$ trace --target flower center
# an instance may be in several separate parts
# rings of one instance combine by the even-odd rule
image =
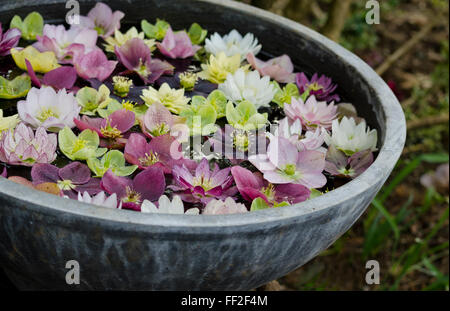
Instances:
[[[142,166],[147,167],[159,162],[159,158],[158,154],[151,151],[149,152],[151,153],[145,153],[145,157],[141,158],[139,158],[139,161]]]
[[[71,180],[62,180],[57,182],[58,187],[62,190],[71,190],[75,188],[75,186],[72,182]]]
[[[128,101],[123,101],[122,104],[123,108],[129,111],[133,111],[134,107],[134,104],[132,102]]]
[[[101,128],[101,132],[104,137],[109,138],[118,138],[122,136],[122,132],[115,127],[111,127],[109,124],[108,126]]]
[[[58,114],[51,109],[49,108],[43,108],[40,113],[37,117],[38,120],[42,122],[46,121],[48,118],[53,117],[58,118]]]
[[[84,148],[85,148],[87,141],[81,139],[77,139],[75,142],[73,149],[73,151],[71,152],[75,153],[83,149]]]
[[[286,175],[293,176],[296,172],[296,165],[294,164],[287,164],[284,169],[283,171]]]
[[[99,35],[101,35],[105,34],[105,30],[101,27],[100,26],[96,26],[94,29],[96,30]]]
[[[140,76],[147,77],[149,76],[151,72],[148,71],[147,67],[143,62],[141,57],[139,60],[139,64],[137,68],[135,70]]]
[[[197,176],[193,178],[193,186],[195,187],[199,186],[203,188],[206,192],[207,191],[213,188],[212,182],[209,178],[205,178],[202,174],[202,176],[198,177]]]
[[[161,136],[168,133],[170,129],[168,125],[166,123],[162,123],[158,125],[150,132],[153,136]]]
[[[269,184],[269,185],[261,190],[262,193],[266,196],[269,201],[274,201],[275,189],[273,184]]]
[[[125,202],[129,202],[139,204],[141,203],[141,194],[127,186],[126,189],[126,197],[122,200]]]
[[[233,136],[233,143],[236,148],[243,151],[249,150],[248,149],[250,143],[249,139],[248,134],[247,132],[235,132]]]
[[[316,82],[312,83],[307,85],[308,89],[309,89],[313,91],[317,91],[323,89],[321,88],[323,87]]]

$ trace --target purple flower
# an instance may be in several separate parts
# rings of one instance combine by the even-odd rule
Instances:
[[[215,198],[224,200],[228,197],[234,196],[237,192],[237,188],[232,186],[233,182],[233,178],[230,174],[230,168],[227,168],[220,170],[216,162],[215,167],[211,172],[209,165],[209,161],[207,159],[203,159],[195,169],[194,176],[186,166],[174,166],[172,174],[173,174],[175,185],[170,186],[171,189],[178,192],[177,194],[186,202],[199,202],[206,204],[210,201]]]
[[[295,82],[295,74],[293,74],[294,67],[292,61],[288,55],[283,55],[279,57],[273,58],[267,61],[263,61],[255,57],[253,53],[249,53],[247,56],[247,60],[255,70],[256,70],[263,76],[269,76],[273,79],[281,83],[291,83]]]
[[[321,147],[324,143],[324,130],[318,128],[314,131],[306,131],[303,136],[301,121],[298,119],[292,122],[289,118],[283,118],[279,123],[279,127],[275,131],[274,136],[278,136],[283,137],[291,141],[295,145],[296,145],[299,151],[308,150],[314,150],[321,151],[326,153],[326,148]]]
[[[42,80],[38,78],[34,71],[32,66],[28,60],[24,60],[26,64],[28,73],[33,83],[36,87],[40,88],[44,85],[53,87],[57,90],[65,89],[69,90],[72,89],[77,79],[77,75],[76,71],[73,67],[69,66],[62,66],[48,72],[43,76]]]
[[[155,137],[148,144],[145,137],[140,134],[134,133],[130,135],[127,141],[124,152],[125,159],[131,164],[136,165],[142,170],[154,165],[161,167],[166,175],[172,173],[172,168],[176,165],[180,166],[184,165],[190,168],[195,168],[196,164],[195,161],[183,158],[174,159],[173,155],[177,156],[181,154],[181,144],[173,137],[167,134],[161,136]]]
[[[320,188],[324,186],[327,181],[326,177],[322,174],[325,164],[325,154],[319,151],[307,150],[298,152],[297,147],[284,137],[273,137],[267,149],[267,154],[260,154],[249,157],[249,161],[259,170],[264,174],[264,178],[269,182],[275,184],[299,184],[309,188]]]
[[[373,152],[369,149],[358,152],[349,157],[348,157],[341,151],[331,145],[328,150],[326,157],[325,171],[326,171],[332,175],[335,176],[350,178],[355,178],[364,172],[373,162]]]
[[[164,193],[166,184],[164,175],[162,171],[159,167],[150,167],[137,175],[133,180],[125,177],[117,177],[110,169],[105,173],[101,181],[101,186],[107,193],[112,194],[116,193],[118,198],[123,203],[122,208],[140,211],[140,206],[144,200],[147,200],[153,202],[158,200],[160,196]]]
[[[91,172],[87,165],[77,162],[73,162],[62,168],[59,168],[50,164],[34,164],[31,171],[32,181],[35,186],[45,183],[55,183],[63,193],[73,199],[77,199],[79,192],[84,193],[85,191],[90,195],[94,195],[101,192],[99,179],[91,178]]]
[[[47,134],[45,128],[41,127],[38,128],[34,134],[33,130],[29,127],[27,127],[24,123],[20,123],[14,130],[8,130],[0,139],[0,161],[13,165],[31,166],[37,163],[52,163],[56,158],[57,137],[56,134]]]
[[[262,198],[265,202],[271,206],[284,202],[288,202],[289,204],[293,204],[305,201],[310,197],[311,192],[306,186],[295,184],[282,184],[274,185],[265,181],[262,175],[258,172],[254,173],[240,166],[235,166],[231,168],[231,172],[235,181],[237,187],[244,200],[251,202],[257,198]]]
[[[293,97],[290,104],[286,102],[284,106],[284,111],[287,117],[293,121],[299,118],[303,126],[310,130],[313,130],[319,127],[327,129],[331,128],[332,123],[337,117],[337,107],[332,103],[328,105],[326,102],[317,102],[316,97],[312,95],[304,102],[300,97],[298,100]]]
[[[298,87],[301,95],[302,94],[309,90],[309,95],[315,95],[318,100],[327,102],[334,101],[338,102],[341,98],[336,94],[332,94],[338,86],[332,83],[332,79],[327,77],[323,75],[319,77],[316,72],[312,77],[310,81],[303,72],[296,74],[296,83]]]
[[[3,32],[2,25],[0,22],[0,56],[5,56],[10,54],[10,50],[18,45],[18,43],[21,37],[21,32],[19,29],[15,28],[10,29],[4,33]]]
[[[116,61],[109,61],[104,53],[100,50],[94,50],[86,54],[81,53],[77,53],[74,57],[74,65],[77,72],[80,77],[87,80],[90,79],[98,79],[101,83],[110,76],[114,70],[118,62]]]
[[[201,47],[196,45],[192,45],[192,43],[186,31],[180,31],[176,33],[172,31],[171,27],[169,27],[162,43],[157,42],[156,44],[161,53],[166,56],[173,59],[179,58],[183,59],[194,56],[195,54]]]
[[[109,6],[101,2],[98,2],[95,7],[90,10],[87,17],[83,16],[80,16],[80,22],[81,26],[87,28],[91,29],[95,29],[102,38],[106,38],[112,35],[116,30],[120,29],[120,21],[125,15],[122,11],[117,11],[113,12]]]
[[[146,84],[155,82],[162,74],[172,74],[174,67],[166,62],[158,59],[152,59],[150,49],[141,38],[133,38],[120,47],[115,46],[115,53],[120,62],[129,70],[137,73]]]

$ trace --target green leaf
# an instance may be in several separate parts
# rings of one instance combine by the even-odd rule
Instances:
[[[44,25],[44,20],[42,16],[37,12],[31,12],[23,21],[18,15],[14,16],[10,24],[10,28],[17,28],[21,30],[23,39],[31,41],[32,40],[36,40],[36,36],[38,35],[42,36],[43,29]]]
[[[31,78],[27,75],[21,75],[10,81],[0,76],[0,99],[13,99],[18,98],[25,97],[31,88]]]
[[[259,198],[254,199],[251,205],[250,211],[254,211],[266,209],[270,207],[263,199],[258,197]]]
[[[205,39],[207,35],[208,31],[204,29],[197,23],[193,23],[189,29],[188,34],[191,40],[192,44],[197,45],[201,44]]]
[[[142,20],[141,25],[141,27],[147,37],[153,39],[159,40],[163,40],[165,36],[167,30],[170,26],[170,24],[163,20],[157,19],[157,21],[155,25],[151,24],[146,20]]]

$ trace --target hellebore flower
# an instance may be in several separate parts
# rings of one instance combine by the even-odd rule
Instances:
[[[174,125],[181,122],[181,118],[171,114],[169,110],[158,102],[156,102],[149,107],[143,118],[143,121],[141,125],[143,133],[150,138],[160,136],[169,133]]]
[[[132,80],[126,77],[122,76],[115,76],[112,78],[113,82],[113,86],[114,94],[118,96],[123,98],[127,96],[128,95],[133,84]]]
[[[36,40],[37,35],[42,35],[44,24],[44,20],[42,16],[37,12],[31,12],[22,20],[21,16],[15,15],[12,20],[11,19],[10,28],[18,28],[21,32],[22,38],[29,41]]]
[[[247,56],[247,60],[255,70],[256,70],[263,76],[269,76],[273,79],[281,83],[290,83],[295,82],[294,66],[289,56],[285,54],[279,57],[273,58],[267,61],[263,61],[257,58],[250,52]]]
[[[224,92],[228,99],[235,102],[243,100],[247,100],[253,103],[258,110],[261,107],[268,107],[276,92],[274,85],[270,81],[270,76],[261,77],[258,71],[245,72],[241,67],[233,74],[228,74],[226,81],[222,84],[219,85],[218,89]]]
[[[278,126],[275,131],[274,136],[280,136],[285,138],[291,141],[295,145],[299,151],[308,150],[314,150],[321,151],[326,153],[326,148],[321,147],[324,143],[324,131],[318,128],[314,131],[306,131],[304,135],[302,135],[302,126],[299,118],[292,122],[288,119],[289,118],[285,118],[280,121]]]
[[[272,82],[275,87],[277,91],[272,101],[278,105],[279,107],[284,108],[284,104],[287,103],[291,103],[292,99],[293,98],[297,99],[300,98],[300,94],[297,86],[293,83],[290,83],[286,84],[282,89],[280,86],[276,81]],[[305,92],[303,96],[307,95]],[[305,99],[307,98],[302,98]]]
[[[186,130],[189,131],[189,135],[194,136],[198,135],[201,136],[206,136],[218,130],[216,124],[217,114],[214,106],[208,103],[204,97],[200,96],[193,96],[191,104],[186,107],[180,114],[180,117],[184,117],[185,121]]]
[[[187,108],[187,105],[190,100],[190,98],[184,96],[185,92],[184,88],[178,89],[172,89],[167,83],[163,83],[158,90],[150,86],[148,89],[144,89],[142,93],[141,99],[144,100],[145,104],[149,107],[155,103],[159,103],[166,107],[170,111],[176,114],[178,114],[182,111]]]
[[[311,192],[306,186],[295,184],[284,184],[274,185],[265,181],[262,175],[258,172],[254,173],[240,166],[235,166],[230,169],[239,192],[246,201],[253,202],[254,199],[259,198],[263,199],[268,204],[271,206],[277,206],[285,201],[289,204],[293,204],[305,201],[310,197]]]
[[[22,70],[27,71],[27,66],[25,60],[28,60],[32,66],[33,70],[40,73],[46,73],[60,67],[60,66],[54,53],[49,51],[41,53],[37,49],[32,46],[29,46],[24,49],[19,48],[15,48],[11,49],[11,54],[17,66]]]
[[[78,118],[80,109],[81,109],[72,93],[67,93],[65,89],[56,92],[52,87],[42,87],[41,89],[33,88],[30,90],[25,100],[19,101],[17,107],[20,118],[26,123],[30,125],[34,128],[37,128],[41,126],[52,132],[57,132],[66,126],[72,129],[75,125],[74,120]]]
[[[237,203],[231,198],[226,198],[224,201],[220,200],[212,200],[208,203],[204,209],[202,214],[207,215],[215,215],[236,214],[247,213],[248,211],[244,204],[238,203]]]
[[[244,37],[236,30],[232,30],[230,33],[221,37],[218,33],[214,33],[210,38],[205,40],[205,48],[207,52],[217,56],[220,52],[224,52],[228,56],[233,56],[237,54],[241,55],[241,60],[244,60],[247,54],[250,53],[257,55],[261,49],[262,45],[258,45],[258,41],[252,33],[247,33]]]
[[[170,24],[163,20],[157,19],[156,23],[154,25],[149,23],[149,22],[145,19],[141,21],[141,27],[147,37],[153,39],[159,40],[163,40],[166,34],[166,31],[170,28]]]
[[[331,124],[337,117],[337,107],[332,103],[328,105],[326,102],[317,102],[317,101],[314,95],[312,95],[304,102],[301,97],[298,99],[292,98],[291,103],[284,103],[284,111],[287,117],[292,120],[300,119],[303,126],[310,130],[313,130],[319,127],[327,129],[331,128]]]
[[[109,6],[99,1],[96,6],[89,11],[88,16],[80,16],[80,22],[81,26],[86,28],[93,29],[97,31],[98,35],[105,39],[111,36],[116,30],[120,29],[120,21],[125,15],[122,11],[117,11],[113,12]]]
[[[21,37],[21,32],[20,30],[16,28],[12,28],[7,31],[3,33],[2,25],[0,22],[0,56],[5,56],[10,54],[10,50],[18,45],[18,43]]]
[[[25,74],[16,77],[12,80],[5,79],[4,77],[0,76],[0,99],[14,99],[18,98],[25,97],[31,88],[31,81],[30,77]]]
[[[217,56],[210,54],[209,62],[205,64],[201,64],[202,71],[199,73],[199,77],[205,80],[207,80],[213,83],[220,84],[225,82],[227,78],[228,74],[233,74],[240,68],[241,64],[241,56],[238,54],[228,57],[224,52],[220,52]],[[248,71],[248,66],[242,68],[246,71]]]
[[[134,180],[124,177],[116,176],[110,169],[105,173],[101,181],[101,187],[109,194],[117,193],[118,199],[122,201],[122,208],[140,211],[140,205],[146,200],[153,202],[159,199],[162,194],[164,193],[166,184],[164,175],[160,168],[156,167],[150,167],[135,176]]]
[[[142,134],[132,133],[128,139],[124,150],[125,158],[129,163],[137,166],[142,170],[154,165],[161,167],[165,174],[172,174],[172,169],[175,165],[180,166],[184,165],[189,168],[195,168],[196,164],[194,161],[182,157],[178,158],[181,154],[181,144],[173,137],[167,134],[161,136],[155,137],[148,144],[145,137]]]
[[[193,72],[187,72],[184,72],[178,75],[179,81],[180,79],[180,86],[186,90],[187,91],[192,91],[195,87],[198,81],[198,74]]]
[[[106,193],[102,191],[95,195],[96,196],[92,196],[87,192],[86,191],[82,194],[80,191],[78,194],[78,201],[85,203],[108,208],[113,208],[113,209],[117,208],[121,209],[121,204],[118,204],[117,195],[113,194],[107,198]]]
[[[74,66],[79,76],[84,79],[98,79],[101,83],[110,76],[114,70],[118,62],[116,61],[109,61],[103,51],[99,50],[94,50],[90,52],[82,55],[78,55],[74,57]]]
[[[314,74],[310,81],[303,72],[296,75],[296,83],[298,87],[301,95],[306,92],[310,95],[315,95],[318,100],[327,102],[334,101],[338,102],[340,99],[338,95],[333,93],[337,87],[337,85],[332,83],[332,79],[327,77],[323,75],[319,77],[317,73]]]
[[[136,72],[146,84],[155,82],[161,75],[174,73],[173,72],[174,67],[167,62],[156,59],[152,59],[150,49],[141,38],[133,38],[120,47],[116,46],[115,49],[115,53],[118,59],[128,70]]]
[[[179,214],[194,215],[198,215],[200,212],[198,208],[193,208],[189,209],[185,212],[183,203],[179,196],[174,196],[171,202],[167,196],[164,195],[159,198],[158,203],[158,207],[150,201],[146,200],[142,203],[141,208],[141,212],[146,213],[170,214]]]
[[[88,87],[84,87],[77,92],[76,97],[78,104],[82,107],[80,113],[86,115],[93,116],[97,114],[98,109],[103,109],[107,107],[113,100],[110,96],[110,91],[108,87],[104,85],[101,85],[98,90]]]
[[[431,172],[424,175],[420,177],[420,182],[424,187],[428,188],[432,188],[440,193],[448,195],[449,189],[449,163],[438,166],[435,172]]]
[[[288,140],[282,137],[273,137],[267,149],[267,154],[254,155],[249,157],[249,161],[264,174],[264,178],[269,182],[275,184],[299,184],[309,188],[319,188],[324,186],[327,181],[326,177],[322,174],[325,164],[325,154],[322,152],[309,150],[298,152],[297,147]]]
[[[25,60],[27,68],[28,73],[34,85],[40,89],[43,85],[50,86],[58,90],[65,89],[69,90],[72,89],[77,79],[77,75],[76,71],[73,67],[69,66],[65,66],[59,67],[48,72],[42,77],[42,80],[38,78],[31,64],[28,60]]]
[[[2,133],[6,132],[8,130],[13,129],[18,125],[20,121],[17,114],[9,117],[3,117],[3,111],[4,110],[0,109],[0,138],[2,137]]]
[[[183,59],[194,56],[195,54],[201,47],[196,45],[192,45],[192,43],[186,31],[181,31],[174,33],[170,27],[169,27],[162,43],[157,42],[156,44],[160,52],[164,55],[170,58],[174,59],[179,58]]]
[[[57,185],[64,194],[73,199],[77,199],[78,193],[82,193],[86,192],[90,195],[95,195],[100,192],[101,192],[99,179],[91,178],[91,174],[90,170],[86,165],[79,162],[73,162],[62,168],[59,168],[50,164],[34,164],[31,171],[32,181],[35,186],[45,183],[52,183]]]
[[[137,38],[143,40],[150,50],[155,50],[155,40],[152,39],[150,40],[145,39],[145,35],[143,31],[139,33],[136,27],[132,27],[125,33],[123,33],[118,30],[116,30],[113,38],[112,36],[105,39],[108,44],[104,44],[106,52],[114,53],[116,46],[120,47],[133,38]]]
[[[122,152],[115,150],[111,150],[104,155],[101,160],[93,157],[87,159],[87,165],[95,175],[94,177],[98,177],[101,178],[106,172],[109,168],[116,176],[128,176],[134,173],[138,169],[137,165],[130,166],[126,166],[125,158]]]
[[[90,158],[96,158],[102,156],[108,150],[105,148],[99,148],[99,137],[97,133],[91,130],[85,130],[80,133],[78,137],[74,134],[70,128],[66,127],[58,133],[58,137],[59,147],[62,153],[67,157],[72,160],[87,160]]]
[[[191,172],[186,166],[174,166],[172,173],[176,184],[168,187],[177,192],[185,202],[201,202],[206,205],[211,200],[215,198],[221,199],[225,199],[228,197],[233,197],[237,192],[236,187],[232,187],[233,182],[233,178],[230,174],[230,168],[227,168],[220,170],[216,162],[215,167],[213,171],[210,170],[208,159],[203,159],[196,168],[193,176]]]
[[[332,145],[331,145],[328,150],[326,158],[325,170],[333,176],[337,176],[351,178],[355,178],[364,172],[373,162],[373,154],[371,150],[366,150],[355,153],[352,156],[348,157],[341,151],[337,149]]]
[[[94,50],[99,50],[96,44],[98,36],[96,31],[89,29],[80,27],[76,25],[72,26],[69,30],[65,29],[64,25],[50,25],[46,24],[43,29],[43,36],[37,36],[37,41],[33,46],[41,52],[52,51],[61,63],[72,63],[74,55],[71,53],[74,45],[84,46],[84,53],[88,53]]]
[[[371,129],[365,126],[367,122],[363,121],[356,125],[354,118],[343,117],[340,121],[335,119],[332,124],[332,131],[331,136],[327,131],[324,137],[325,141],[328,146],[332,145],[343,152],[348,156],[350,156],[357,152],[369,149],[372,151],[376,151],[377,139],[377,133],[376,129],[369,130]]]
[[[261,128],[265,126],[268,122],[268,114],[266,113],[261,114],[257,112],[257,109],[253,103],[249,101],[245,100],[239,103],[235,108],[234,105],[231,101],[227,103],[226,110],[226,117],[229,124],[238,129],[248,130],[252,130]]]
[[[47,134],[45,128],[39,127],[35,132],[24,124],[20,123],[15,129],[10,129],[0,137],[0,161],[13,165],[31,166],[37,163],[52,163],[56,158],[57,139],[56,134]]]

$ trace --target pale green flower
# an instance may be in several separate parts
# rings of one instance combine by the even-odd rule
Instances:
[[[201,66],[203,70],[199,73],[199,77],[205,80],[207,80],[213,83],[220,84],[225,82],[228,74],[234,74],[241,66],[241,57],[239,53],[233,56],[227,56],[224,52],[220,52],[217,56],[211,55],[208,64],[202,64]],[[244,71],[248,71],[249,65],[243,67]]]
[[[104,155],[101,159],[94,158],[90,158],[86,161],[88,166],[95,175],[94,177],[103,177],[103,176],[109,168],[117,176],[128,176],[132,174],[137,170],[138,165],[126,166],[126,162],[123,153],[117,150],[111,150]]]
[[[97,133],[91,130],[85,130],[79,134],[78,138],[70,128],[66,126],[66,127],[59,132],[58,137],[59,148],[63,154],[73,161],[78,160],[86,160],[90,158],[96,158],[102,156],[109,149],[105,148],[99,148],[99,137]]]
[[[17,114],[9,117],[3,117],[3,111],[4,110],[0,109],[0,137],[1,137],[3,132],[8,130],[10,129],[14,129],[20,121],[18,116]]]
[[[107,107],[111,102],[116,101],[110,97],[110,91],[108,87],[104,85],[101,85],[98,90],[90,87],[84,87],[77,92],[76,98],[78,103],[82,108],[80,112],[82,114],[93,116],[97,113],[99,109],[103,109]]]
[[[157,103],[164,105],[168,110],[176,114],[180,114],[184,110],[185,110],[190,99],[184,96],[185,91],[183,88],[179,89],[172,89],[166,82],[157,90],[151,86],[147,89],[143,90],[141,98],[142,98],[147,106]]]
[[[145,35],[144,32],[138,32],[137,28],[132,26],[125,34],[116,29],[114,36],[112,36],[105,39],[108,44],[104,44],[106,52],[114,53],[115,47],[116,46],[120,47],[125,44],[129,40],[134,38],[138,38],[144,40],[145,44],[149,47],[151,51],[155,50],[156,46],[155,45],[155,40],[151,39],[145,39]]]

